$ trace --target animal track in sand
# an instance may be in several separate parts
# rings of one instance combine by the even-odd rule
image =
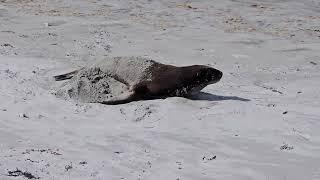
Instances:
[[[259,82],[254,82],[254,86],[255,85],[259,87],[263,88],[267,90],[271,90],[271,91],[279,94],[283,94],[284,93],[280,91],[273,87],[265,85]]]

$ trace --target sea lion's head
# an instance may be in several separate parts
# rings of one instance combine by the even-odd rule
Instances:
[[[201,65],[195,65],[191,66],[188,66],[184,68],[185,70],[183,71],[186,78],[184,78],[186,82],[185,83],[190,89],[188,94],[195,94],[208,85],[211,84],[217,83],[221,79],[223,74],[221,71],[209,66]]]
[[[196,79],[201,83],[208,85],[210,84],[217,83],[222,78],[223,74],[221,71],[214,68],[207,66],[203,66],[201,65],[197,68],[199,68],[199,72],[194,75],[196,76],[195,79]]]
[[[190,75],[192,76],[191,78],[193,83],[197,84],[201,85],[199,84],[207,85],[217,83],[221,79],[223,74],[221,71],[216,69],[209,66],[201,65],[194,65],[188,67],[192,70]]]

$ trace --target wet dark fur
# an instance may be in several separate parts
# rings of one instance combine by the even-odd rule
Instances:
[[[179,67],[168,65],[162,65],[158,67],[154,67],[152,71],[154,78],[150,81],[140,83],[133,88],[136,95],[143,99],[163,97],[178,96],[185,97],[189,96],[193,88],[198,87],[201,83],[203,87],[201,89],[210,84],[218,82],[222,76],[222,72],[216,69],[206,66],[198,65]]]

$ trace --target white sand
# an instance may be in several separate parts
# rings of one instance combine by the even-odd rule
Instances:
[[[27,179],[23,177],[10,177],[5,175],[17,168],[46,180],[151,179],[198,180],[202,179],[235,180],[283,180],[320,179],[320,10],[320,3],[314,0],[271,1],[232,0],[220,1],[207,0],[191,1],[187,5],[185,1],[141,0],[134,1],[118,0],[80,0],[76,1],[62,0],[1,0],[0,5],[0,170],[0,180]],[[80,103],[58,99],[51,92],[62,83],[54,82],[52,76],[72,70],[107,56],[132,56],[145,56],[175,65],[210,64],[224,72],[224,76],[220,82],[205,88],[200,100],[190,100],[182,98],[168,98],[164,100],[143,101],[114,106]]]

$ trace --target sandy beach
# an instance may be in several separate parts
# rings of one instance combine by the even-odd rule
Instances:
[[[320,2],[316,0],[260,0],[189,0],[140,0],[130,1],[122,0],[0,0],[0,180],[38,179],[51,180],[258,180],[320,180]],[[222,71],[224,75],[220,82],[206,87],[196,100],[178,97],[134,102],[118,105],[108,105],[67,101],[56,97],[53,91],[64,83],[54,81],[53,76],[85,66],[103,58],[115,56],[139,56],[151,58],[162,63],[180,66],[197,64],[210,65]]]

